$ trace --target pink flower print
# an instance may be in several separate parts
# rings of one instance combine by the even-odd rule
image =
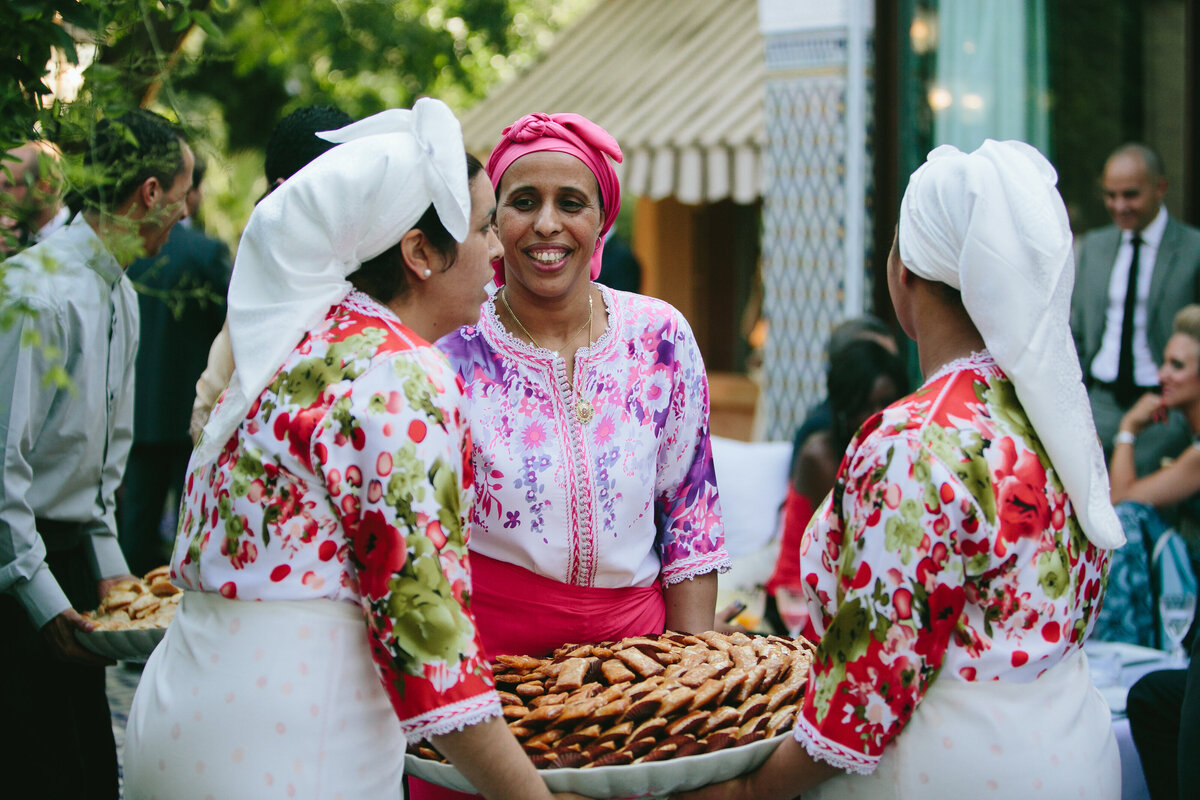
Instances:
[[[527,447],[531,449],[539,449],[546,442],[547,436],[542,423],[538,422],[533,422],[527,428],[522,438],[522,443]]]
[[[602,445],[606,445],[615,432],[616,428],[614,423],[610,416],[605,415],[597,426],[594,436],[597,444]]]

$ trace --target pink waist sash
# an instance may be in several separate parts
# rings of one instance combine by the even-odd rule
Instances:
[[[661,633],[665,627],[665,605],[659,580],[649,587],[612,589],[573,586],[540,576],[521,567],[472,552],[470,558],[472,581],[471,605],[488,659],[500,654],[544,656],[565,643],[592,643],[619,639],[627,636]],[[410,800],[483,800],[480,796],[460,793],[409,777]]]
[[[627,636],[662,633],[665,626],[665,607],[660,580],[648,587],[597,588],[568,585],[536,574],[521,567],[472,552],[470,558],[472,581],[471,609],[475,616],[488,657],[493,659],[497,654],[522,654],[543,657],[564,643],[593,643],[618,639]]]

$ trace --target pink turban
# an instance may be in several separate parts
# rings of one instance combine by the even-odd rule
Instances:
[[[600,274],[604,236],[615,223],[620,206],[620,188],[615,169],[605,155],[620,164],[623,157],[618,143],[606,130],[581,115],[569,113],[554,114],[532,113],[522,117],[503,131],[501,140],[492,151],[486,167],[494,188],[498,189],[503,174],[514,161],[530,153],[545,151],[568,153],[582,161],[596,177],[604,209],[604,221],[599,242],[591,258],[590,278],[594,280]],[[493,262],[496,285],[504,283],[503,258]]]

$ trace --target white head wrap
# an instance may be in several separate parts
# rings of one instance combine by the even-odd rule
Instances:
[[[1072,239],[1063,202],[1056,189],[1057,172],[1035,148],[1022,142],[988,140],[970,155],[947,145],[936,148],[911,177],[902,202],[899,223],[900,259],[916,275],[960,289],[964,306],[998,365],[1006,372],[1068,495],[1085,534],[1097,547],[1114,548],[1124,543],[1124,536],[1112,506],[1105,462],[1097,436],[1069,326],[1069,310],[1074,278]]]
[[[208,421],[196,457],[204,462],[216,456],[299,339],[352,289],[347,276],[397,243],[432,204],[446,230],[459,242],[465,240],[469,224],[470,196],[461,126],[444,102],[422,97],[411,110],[390,109],[320,136],[339,144],[308,164],[266,197],[254,209],[239,246],[228,292],[228,320],[236,368],[223,400]]]

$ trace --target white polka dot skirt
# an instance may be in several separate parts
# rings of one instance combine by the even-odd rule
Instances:
[[[1084,653],[1078,651],[1030,683],[990,681],[968,682],[943,674],[937,677],[902,732],[885,748],[876,770],[871,775],[841,775],[804,794],[805,800],[830,800],[834,798],[909,800],[932,798],[983,798],[1009,800],[1084,798],[1088,800],[1119,800],[1121,788],[1120,760],[1107,704],[1093,686]]]
[[[329,600],[254,602],[230,600],[211,593],[187,592],[179,613],[147,663],[130,710],[125,749],[125,798],[135,800],[271,799],[399,798],[405,742],[393,709],[373,667],[362,613],[355,605]]]

